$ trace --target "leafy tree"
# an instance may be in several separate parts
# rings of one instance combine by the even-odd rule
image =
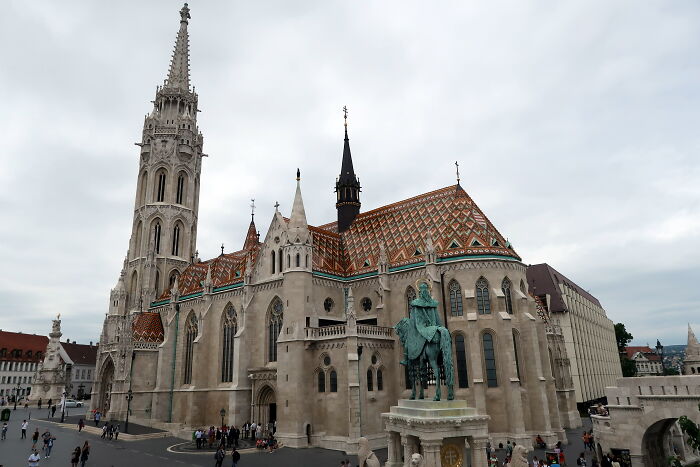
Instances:
[[[620,359],[623,377],[634,377],[637,375],[637,371],[635,362],[626,357],[621,355]]]
[[[678,369],[676,368],[665,368],[664,373],[664,375],[680,375],[680,373]]]
[[[622,354],[626,348],[628,343],[633,339],[633,335],[627,331],[624,323],[617,323],[614,325],[618,351]]]
[[[688,436],[687,443],[692,449],[700,449],[700,425],[696,424],[686,416],[681,416],[678,421],[681,430]],[[677,457],[671,457],[669,461],[670,467],[682,467],[681,460]],[[700,410],[700,403],[697,408]]]

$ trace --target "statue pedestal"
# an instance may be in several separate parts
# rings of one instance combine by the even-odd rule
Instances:
[[[423,467],[487,467],[486,447],[488,440],[488,415],[477,414],[476,409],[468,407],[465,400],[439,401],[401,399],[398,406],[392,406],[389,413],[382,414],[388,436],[388,460],[385,467],[407,467],[411,465],[412,454],[418,453],[423,456]]]

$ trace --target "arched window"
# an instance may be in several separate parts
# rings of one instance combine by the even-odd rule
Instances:
[[[516,375],[518,379],[522,380],[520,369],[519,354],[520,341],[518,331],[513,328],[512,335],[513,341],[514,357],[516,369]]]
[[[521,278],[520,285],[520,289],[523,294],[523,295],[527,295],[527,289],[524,281]]]
[[[373,377],[372,370],[371,368],[367,370],[367,390],[369,391],[373,391]]]
[[[309,266],[309,258],[308,253],[305,257],[305,267],[308,268]]]
[[[233,305],[229,303],[226,307],[223,314],[222,339],[222,382],[233,382],[234,355],[234,338],[237,332],[237,313]]]
[[[319,394],[325,392],[325,373],[323,370],[319,370],[317,376],[318,390]]]
[[[458,384],[458,388],[466,388],[469,386],[468,381],[468,374],[466,358],[465,336],[461,334],[456,334],[454,340],[455,344],[456,364],[457,368]]]
[[[278,270],[281,274],[283,270],[283,256],[282,251],[280,248],[278,251]]]
[[[176,204],[183,204],[183,199],[184,199],[186,183],[186,177],[184,173],[180,173],[178,177],[176,193]]]
[[[295,265],[296,267],[300,267],[300,254],[298,253],[296,254]]]
[[[132,274],[130,286],[129,291],[130,299],[132,307],[137,306],[139,299],[137,290],[138,288],[138,274],[136,270]]]
[[[383,373],[381,369],[378,369],[377,372],[377,389],[378,391],[382,391],[383,389]]]
[[[337,386],[337,374],[335,370],[331,370],[329,378],[330,386],[330,392],[336,392],[338,391]]]
[[[281,300],[276,297],[271,303],[268,312],[269,317],[268,326],[268,361],[273,362],[277,362],[277,340],[282,328],[283,318],[283,305]]]
[[[450,308],[452,316],[463,316],[463,304],[462,299],[461,288],[459,284],[456,280],[452,280],[449,284]]]
[[[139,197],[139,204],[142,205],[146,203],[146,198],[148,179],[148,174],[145,170],[143,174],[142,173],[141,181]]]
[[[136,227],[134,234],[133,257],[137,258],[141,256],[141,240],[143,225],[141,221],[139,221]]]
[[[509,279],[507,277],[502,280],[501,289],[504,295],[506,310],[508,314],[513,314],[512,299],[511,291],[512,285]]]
[[[488,282],[482,277],[477,280],[476,285],[476,290],[477,308],[478,314],[491,314],[490,305],[490,301],[488,287]]]
[[[166,178],[166,173],[163,169],[157,174],[156,201],[159,202],[163,202],[165,198]]]
[[[160,253],[161,230],[161,227],[160,222],[156,222],[154,226],[154,240],[153,238],[154,243],[155,253],[158,254]]]
[[[273,250],[271,253],[271,274],[275,274],[276,264],[276,252]]]
[[[169,288],[170,290],[173,286],[175,281],[179,274],[180,273],[176,270],[174,271],[172,271],[169,278]]]
[[[485,368],[488,387],[498,387],[495,353],[493,338],[492,334],[485,332],[482,337]]]
[[[183,384],[191,384],[193,361],[193,344],[198,332],[198,326],[197,319],[193,311],[191,312],[186,321],[185,334],[185,346],[184,363]]]
[[[173,232],[172,245],[171,254],[174,256],[179,256],[180,240],[180,226],[179,224],[174,227]]]
[[[416,293],[415,289],[411,286],[409,286],[406,290],[405,296],[406,296],[407,317],[408,316],[410,316],[411,304],[412,301],[416,299]]]
[[[156,299],[160,296],[161,289],[160,286],[160,274],[158,270],[156,268],[155,277],[155,287],[154,285]]]
[[[289,254],[287,256],[287,268],[291,268],[291,258]]]

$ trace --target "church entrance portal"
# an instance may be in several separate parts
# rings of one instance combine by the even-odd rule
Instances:
[[[270,386],[264,386],[260,391],[257,400],[256,406],[255,421],[263,426],[263,431],[266,432],[271,429],[274,430],[274,424],[276,421],[277,412],[276,399],[274,391]]]
[[[102,372],[102,376],[100,380],[99,406],[96,408],[102,412],[103,416],[109,413],[112,387],[114,379],[114,366],[112,361],[110,358],[106,363]]]

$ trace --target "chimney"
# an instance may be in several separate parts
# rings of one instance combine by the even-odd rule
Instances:
[[[89,344],[92,348],[93,345],[93,343],[91,340]]]

